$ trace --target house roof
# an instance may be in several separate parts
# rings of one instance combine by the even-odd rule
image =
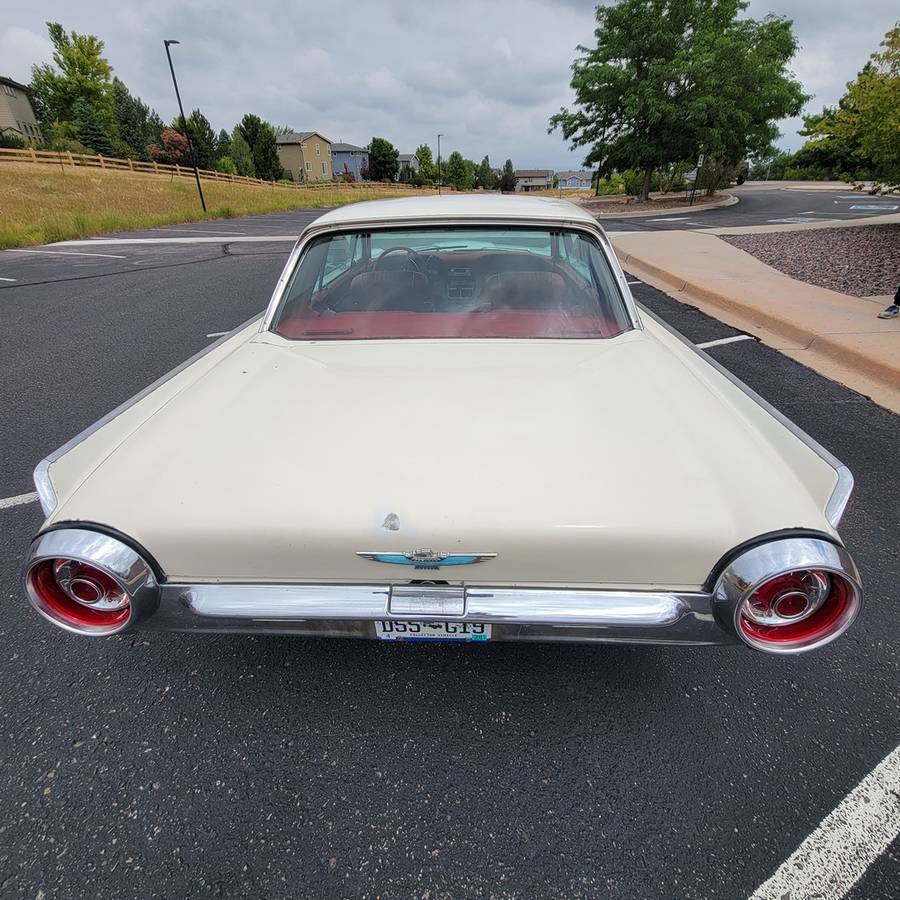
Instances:
[[[577,171],[562,171],[557,173],[559,180],[562,181],[575,176],[581,180],[591,181],[593,176],[592,172],[584,170]]]
[[[299,144],[304,142],[313,136],[317,136],[327,143],[332,144],[322,133],[314,132],[292,132],[276,136],[276,144]]]
[[[515,170],[515,176],[525,178],[529,177],[533,178],[548,177],[552,174],[552,170]]]
[[[415,159],[415,154],[398,154],[399,161],[410,160]]]
[[[24,92],[29,93],[31,89],[26,85],[24,85],[10,78],[4,76],[0,76],[0,83],[6,84],[12,87],[20,89]]]
[[[366,153],[368,152],[366,148],[350,144],[348,143],[339,142],[330,144],[332,152],[355,152]]]

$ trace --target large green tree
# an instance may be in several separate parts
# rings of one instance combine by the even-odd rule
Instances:
[[[476,186],[488,190],[492,190],[495,186],[497,180],[493,170],[490,164],[489,157],[486,155],[479,165],[476,177]]]
[[[445,173],[446,177],[446,181],[456,189],[461,191],[466,189],[468,173],[464,158],[458,151],[452,151],[447,160]]]
[[[115,76],[112,83],[113,106],[118,138],[117,146],[123,149],[117,151],[130,158],[145,160],[149,160],[148,145],[159,142],[162,124],[155,112],[138,98],[132,95],[125,84]]]
[[[515,190],[516,182],[517,181],[513,164],[511,160],[507,159],[504,164],[497,185],[502,192],[511,192]]]
[[[760,22],[737,16],[747,8],[745,0],[621,0],[615,6],[597,6],[596,47],[578,47],[581,56],[574,61],[572,83],[576,98],[574,110],[562,109],[550,119],[550,131],[559,128],[572,146],[588,148],[584,165],[597,165],[604,174],[635,167],[645,173],[639,197],[648,198],[654,167],[695,159],[700,152],[720,158],[723,163],[736,163],[750,152],[767,147],[776,135],[774,120],[798,113],[806,97],[786,67],[797,49],[790,20],[769,16]]]
[[[194,109],[186,121],[185,126],[192,145],[196,159],[196,165],[200,168],[209,170],[213,169],[218,158],[216,154],[217,138],[215,133],[208,120],[199,109]],[[179,116],[173,122],[172,127],[182,130]]]
[[[32,89],[37,99],[37,106],[45,118],[43,125],[55,121],[76,121],[75,105],[79,100],[89,105],[106,132],[111,131],[115,125],[112,73],[112,67],[103,56],[104,43],[94,35],[83,35],[76,32],[67,33],[59,23],[47,22],[48,33],[54,48],[52,58],[53,64],[32,65]]]
[[[110,157],[114,156],[112,142],[106,127],[97,114],[93,106],[84,99],[80,99],[75,102],[72,112],[74,120],[78,129],[77,133],[79,142],[98,154]]]
[[[436,170],[431,149],[427,144],[422,144],[416,149],[415,154],[419,164],[419,173],[424,181],[434,181],[436,178]]]
[[[229,151],[228,155],[236,170],[236,174],[243,176],[256,177],[256,171],[254,165],[253,156],[250,147],[244,138],[239,126],[235,126],[232,132],[229,144]]]
[[[275,130],[271,124],[252,114],[247,114],[242,119],[237,128],[250,149],[252,156],[256,177],[266,180],[276,180],[282,177],[284,173],[278,158]]]
[[[874,53],[854,82],[850,83],[829,128],[830,135],[836,140],[850,147],[857,158],[871,162],[873,178],[893,186],[900,184],[900,25],[887,32],[882,45],[883,51]]]
[[[367,149],[369,154],[368,177],[372,181],[396,180],[399,173],[399,151],[387,139],[373,136]]]

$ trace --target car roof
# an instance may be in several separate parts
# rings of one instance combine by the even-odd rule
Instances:
[[[478,194],[462,194],[431,195],[352,203],[329,211],[315,221],[315,226],[346,225],[400,220],[409,225],[409,220],[460,219],[504,219],[570,222],[588,222],[597,228],[597,220],[582,207],[568,201],[554,198],[490,193]]]

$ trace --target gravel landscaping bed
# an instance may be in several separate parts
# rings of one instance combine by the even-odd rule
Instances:
[[[622,197],[598,198],[593,198],[589,200],[579,200],[579,204],[595,216],[614,215],[626,212],[631,213],[639,212],[648,214],[659,213],[664,214],[668,209],[687,207],[690,199],[682,193],[666,197],[653,197],[645,203],[635,201],[627,202]],[[695,198],[694,205],[706,204],[723,200],[724,196],[720,194],[710,197],[698,194]]]
[[[719,236],[724,240],[793,278],[843,293],[862,297],[894,293],[900,283],[900,224],[845,227],[801,231]]]

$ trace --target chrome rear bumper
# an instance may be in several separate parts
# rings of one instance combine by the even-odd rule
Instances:
[[[715,622],[712,595],[704,593],[682,593],[441,586],[222,584],[213,585],[162,585],[157,610],[140,625],[148,629],[219,632],[251,632],[286,633],[313,636],[375,638],[375,621],[436,621],[492,623],[492,640],[605,641],[702,644],[734,643],[734,639]]]

